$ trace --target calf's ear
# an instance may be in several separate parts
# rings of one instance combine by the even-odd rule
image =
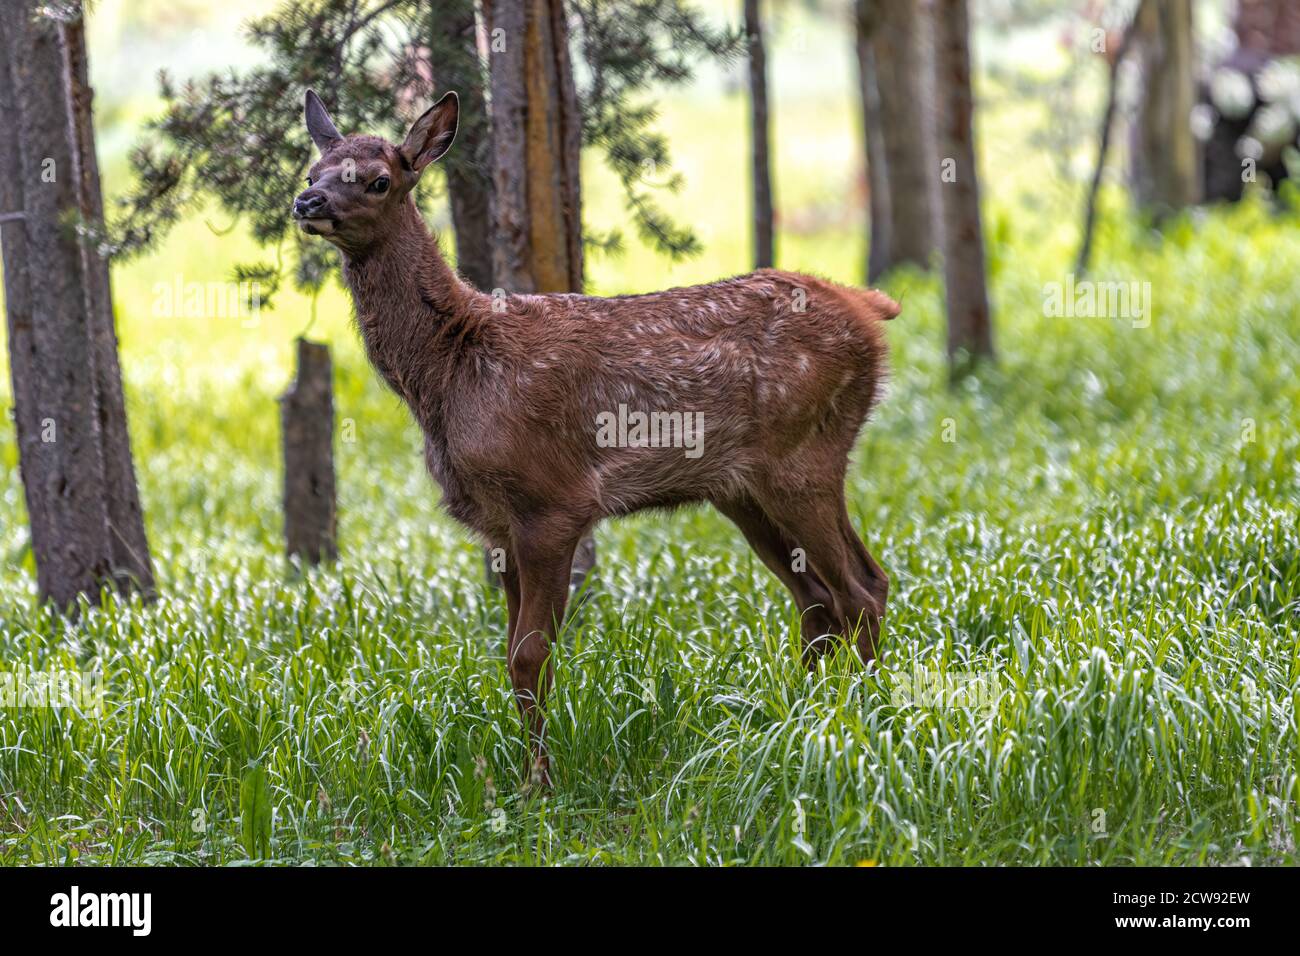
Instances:
[[[318,95],[312,90],[308,88],[305,99],[305,120],[307,129],[311,138],[322,154],[342,138],[335,127]]]
[[[456,92],[448,92],[439,101],[416,120],[398,152],[415,173],[419,173],[428,165],[445,155],[454,140],[458,123],[458,98]]]

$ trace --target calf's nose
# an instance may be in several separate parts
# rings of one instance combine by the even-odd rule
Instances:
[[[299,195],[294,201],[293,210],[299,216],[306,218],[310,217],[325,205],[325,197],[319,192],[308,190]]]

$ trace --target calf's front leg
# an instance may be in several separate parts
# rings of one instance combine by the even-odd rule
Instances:
[[[553,680],[553,669],[550,658],[552,642],[564,617],[574,550],[585,529],[560,516],[521,523],[512,531],[514,559],[517,563],[520,601],[518,614],[508,641],[508,669],[527,736],[529,755],[528,781],[550,786],[549,763],[545,742],[544,700]]]

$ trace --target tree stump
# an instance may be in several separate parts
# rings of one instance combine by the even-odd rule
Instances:
[[[297,342],[297,369],[295,381],[280,399],[284,464],[284,504],[286,555],[312,565],[337,559],[336,522],[336,490],[333,451],[334,417],[331,356],[328,346],[299,338]]]

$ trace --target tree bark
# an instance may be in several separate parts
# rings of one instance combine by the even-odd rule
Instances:
[[[91,329],[89,325],[82,248],[68,217],[78,214],[80,202],[64,57],[55,20],[37,14],[37,0],[20,0],[0,7],[14,106],[5,135],[17,140],[23,206],[24,260],[15,264],[26,275],[32,316],[30,363],[20,360],[18,374],[31,373],[32,381],[15,389],[15,397],[34,396],[41,440],[24,444],[33,461],[23,463],[24,478],[37,484],[49,537],[33,536],[42,596],[69,610],[81,594],[97,600],[101,584],[111,577],[112,565]],[[8,240],[15,227],[9,223],[4,229]]]
[[[855,0],[855,42],[857,62],[869,199],[870,232],[866,268],[867,284],[875,283],[890,267],[890,244],[891,210],[885,141],[885,133],[872,38],[877,25],[875,0]]]
[[[744,14],[748,45],[752,162],[754,259],[755,268],[771,268],[774,264],[774,220],[770,155],[770,134],[766,58],[762,23],[758,0],[744,0]]]
[[[877,27],[872,34],[872,48],[881,106],[881,124],[885,134],[886,163],[892,209],[890,243],[891,267],[908,263],[927,269],[936,246],[935,185],[939,174],[933,150],[932,84],[929,79],[932,48],[926,33],[927,24],[917,0],[875,0]]]
[[[450,208],[455,236],[458,272],[478,289],[489,291],[494,289],[491,205],[492,179],[489,171],[492,161],[491,141],[483,73],[478,54],[475,8],[473,0],[446,0],[433,4],[433,29],[450,37],[452,51],[431,65],[440,89],[457,91],[460,99],[460,118],[456,148],[447,155],[446,164]]]
[[[492,118],[494,229],[494,279],[507,293],[578,292],[583,287],[583,270],[579,166],[581,139],[581,122],[568,47],[568,32],[562,0],[488,0]]]
[[[41,417],[36,389],[36,366],[38,361],[33,334],[33,321],[24,212],[24,183],[19,139],[13,132],[17,109],[6,19],[0,15],[0,54],[5,59],[0,68],[0,113],[12,134],[0,136],[0,242],[3,255],[3,272],[13,410],[19,454],[19,463],[36,565],[39,593],[46,596],[52,592],[54,566],[44,556],[50,552],[53,534],[46,496],[46,483],[38,478],[38,463],[44,454],[41,448]]]
[[[109,545],[115,579],[123,592],[133,585],[147,596],[154,592],[154,577],[131,450],[115,326],[109,262],[97,236],[103,224],[103,200],[96,152],[83,11],[62,26],[69,85],[69,100],[73,116],[81,217],[90,227],[90,234],[82,243],[91,344],[94,355],[95,383],[110,535]]]
[[[297,372],[294,382],[280,399],[283,438],[285,535],[287,556],[313,565],[337,559],[335,477],[333,453],[334,416],[331,357],[327,346],[300,338],[297,342]]]
[[[1143,91],[1139,104],[1132,164],[1134,191],[1139,203],[1159,218],[1200,200],[1200,175],[1197,144],[1192,131],[1190,119],[1195,100],[1194,54],[1191,0],[1166,0],[1141,6],[1135,23],[1142,63]]]
[[[493,275],[496,286],[507,293],[582,292],[583,266],[580,180],[581,120],[568,45],[568,32],[562,0],[483,0],[489,31],[493,173]],[[580,544],[573,566],[574,581],[581,582],[595,562],[595,545],[589,539]],[[496,582],[489,554],[485,558],[490,581]]]
[[[993,358],[993,335],[985,272],[985,259],[974,133],[967,0],[934,0],[936,84],[938,108],[937,146],[943,166],[939,190],[948,329],[947,346],[951,373],[959,376],[972,361]]]

